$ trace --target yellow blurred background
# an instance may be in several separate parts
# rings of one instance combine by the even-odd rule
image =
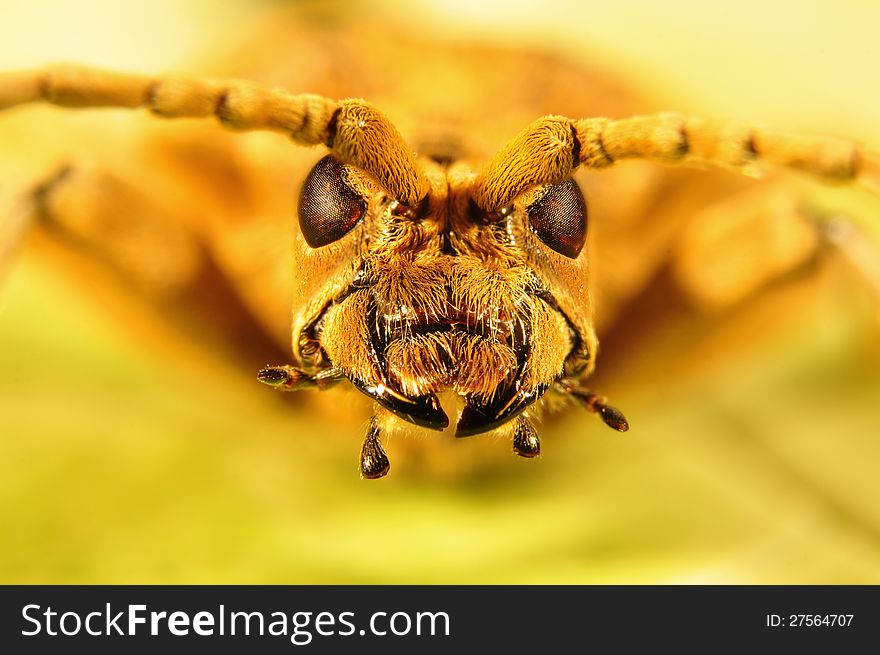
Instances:
[[[460,477],[432,474],[431,467],[396,468],[378,484],[359,480],[355,464],[363,426],[327,411],[290,411],[252,380],[211,382],[144,349],[113,316],[101,311],[68,275],[26,251],[5,281],[0,300],[0,583],[879,583],[880,572],[880,354],[876,308],[864,285],[840,269],[823,281],[812,303],[781,323],[784,329],[675,380],[650,378],[639,368],[613,376],[606,391],[634,425],[626,436],[614,435],[585,413],[571,412],[542,431],[545,455],[537,461],[518,460],[500,443],[497,463]],[[880,150],[880,92],[878,84],[880,5],[868,0],[813,2],[743,0],[733,3],[632,0],[613,2],[470,3],[446,0],[402,5],[375,1],[375,12],[425,33],[543,47],[607,69],[670,109],[856,138]],[[137,70],[176,70],[222,44],[250,15],[271,9],[271,2],[0,2],[3,19],[0,69],[13,69],[66,60]],[[830,194],[828,203],[860,207],[876,221],[879,205],[842,191]]]

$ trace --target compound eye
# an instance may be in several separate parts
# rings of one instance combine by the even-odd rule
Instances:
[[[586,241],[587,225],[587,209],[584,197],[577,184],[571,178],[558,184],[548,185],[540,196],[526,208],[532,229],[545,244],[556,252],[573,259],[577,257]]]
[[[299,222],[302,233],[309,246],[316,248],[335,242],[355,227],[366,211],[367,205],[365,199],[348,184],[344,165],[333,157],[328,155],[319,161],[310,172],[302,187],[299,202]]]

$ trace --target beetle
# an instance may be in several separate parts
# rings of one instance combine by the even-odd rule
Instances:
[[[295,251],[299,276],[294,302],[293,343],[294,364],[262,368],[258,379],[279,389],[325,388],[345,377],[390,414],[423,427],[444,430],[450,423],[436,395],[452,388],[465,402],[455,432],[461,437],[510,426],[515,452],[526,457],[537,455],[541,445],[525,411],[551,387],[581,400],[617,430],[628,429],[622,414],[579,383],[593,370],[597,343],[590,313],[585,250],[587,211],[583,195],[571,176],[577,167],[601,168],[631,156],[673,161],[691,158],[738,167],[762,160],[809,171],[823,177],[877,185],[880,161],[851,143],[790,136],[670,115],[648,116],[621,120],[544,117],[531,124],[478,173],[438,152],[424,151],[418,161],[391,122],[364,100],[335,101],[315,96],[298,96],[239,83],[141,77],[77,67],[9,74],[0,79],[1,107],[42,100],[63,106],[144,106],[163,117],[213,116],[236,129],[278,129],[304,145],[325,144],[332,152],[313,167],[302,186]],[[390,467],[380,441],[384,412],[376,412],[361,451],[361,473],[369,479],[384,476]],[[36,193],[49,206],[54,181]]]
[[[297,212],[299,228],[293,244],[298,274],[294,287],[293,364],[262,368],[258,379],[279,389],[326,388],[345,378],[378,404],[361,452],[360,467],[364,478],[382,477],[390,468],[379,437],[400,419],[431,429],[444,429],[450,421],[437,395],[451,388],[464,404],[455,429],[460,437],[498,429],[510,438],[516,453],[529,458],[540,453],[540,442],[529,417],[545,392],[576,398],[618,430],[628,427],[623,415],[581,384],[594,368],[597,344],[587,277],[587,202],[572,176],[577,168],[604,168],[628,157],[654,159],[669,163],[699,162],[752,169],[763,163],[802,169],[826,178],[877,187],[878,159],[849,142],[787,135],[759,129],[665,114],[616,119],[549,116],[537,120],[481,167],[473,162],[481,150],[443,133],[423,135],[413,152],[394,125],[368,102],[288,93],[242,82],[129,75],[76,67],[8,74],[0,82],[0,108],[42,100],[62,106],[144,106],[161,117],[213,117],[237,130],[269,129],[284,132],[303,145],[325,145],[332,153],[314,165],[303,183]],[[149,229],[163,249],[176,246],[180,280],[151,279],[148,261],[131,257],[132,235],[98,245],[103,257],[147,295],[167,293],[162,285],[195,288],[187,274],[205,268],[203,244],[161,220]],[[94,226],[76,226],[64,208],[77,205],[77,169],[63,168],[33,189],[34,212],[45,227],[67,241],[106,239]],[[239,302],[241,294],[257,305],[256,284],[225,259],[208,277],[212,289],[224,288],[200,310],[213,317],[223,313],[216,303]],[[691,274],[695,294],[710,302],[729,303],[749,290],[726,289]],[[239,307],[226,329],[229,335],[260,333],[260,321],[247,320],[264,310]],[[808,258],[816,243],[806,236],[793,252],[783,252],[781,271]],[[705,263],[696,246],[684,254],[679,265],[683,272]],[[102,204],[74,218],[102,216]],[[122,187],[120,199],[138,195]],[[793,227],[801,235],[811,228]]]

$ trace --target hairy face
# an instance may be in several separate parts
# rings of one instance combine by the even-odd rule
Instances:
[[[427,195],[415,206],[404,205],[389,196],[365,172],[327,156],[318,163],[303,186],[299,207],[300,229],[296,239],[298,282],[294,321],[294,350],[298,364],[310,370],[338,368],[356,387],[405,420],[430,428],[444,429],[449,423],[437,395],[451,389],[465,400],[457,431],[461,436],[490,430],[510,420],[539,398],[564,371],[577,372],[591,367],[595,341],[590,321],[585,242],[586,208],[581,192],[572,180],[530,188],[501,210],[486,213],[472,200],[473,172],[464,164],[441,166],[429,161],[420,162],[431,186]]]

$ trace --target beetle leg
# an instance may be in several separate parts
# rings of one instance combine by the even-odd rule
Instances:
[[[75,267],[106,303],[135,315],[140,333],[152,336],[157,344],[172,343],[225,361],[234,358],[248,369],[283,353],[244,302],[233,274],[226,270],[185,203],[180,203],[181,187],[174,181],[161,176],[145,179],[80,160],[73,166],[63,166],[26,190],[19,205],[21,229],[33,228],[37,246],[61,263]],[[9,251],[1,243],[0,250]]]
[[[343,372],[337,368],[330,368],[313,375],[291,365],[279,365],[275,366],[268,366],[258,371],[257,380],[280,391],[294,391],[310,389],[326,390],[345,378]]]
[[[804,210],[803,204],[790,190],[773,185],[763,185],[728,197],[696,213],[683,231],[673,253],[672,267],[678,285],[704,310],[717,311],[733,307],[774,281],[788,278],[795,272],[808,269],[815,262],[824,239],[817,219]]]
[[[5,276],[12,266],[33,223],[33,213],[31,209],[31,203],[18,184],[9,182],[10,173],[3,169],[2,176],[4,182],[0,187],[0,283],[4,280]]]
[[[366,437],[362,447],[360,458],[360,469],[362,477],[366,479],[376,479],[385,476],[388,472],[390,468],[390,463],[379,439],[381,430],[378,419],[374,415],[371,419]]]
[[[160,302],[181,292],[198,275],[201,253],[197,239],[177,217],[166,212],[163,203],[152,200],[149,191],[115,172],[102,170],[83,161],[74,166],[65,165],[32,189],[31,208],[36,223],[57,242],[90,258],[95,264],[111,270],[116,278],[131,289]]]
[[[592,412],[598,414],[606,425],[620,432],[626,432],[629,428],[629,424],[626,418],[620,410],[608,404],[605,397],[581,386],[571,380],[562,380],[558,383],[561,390],[577,400]]]
[[[868,284],[874,297],[876,306],[880,306],[880,254],[877,243],[870,238],[857,224],[843,216],[832,216],[823,227],[823,237],[842,254],[860,277]]]
[[[880,257],[875,243],[859,229],[857,222],[828,209],[811,207],[809,199],[800,198],[788,189],[769,186],[748,190],[708,207],[694,216],[676,247],[672,263],[677,282],[702,309],[716,312],[736,306],[774,282],[790,280],[802,273],[809,273],[830,249],[841,252],[876,296],[880,298]]]

